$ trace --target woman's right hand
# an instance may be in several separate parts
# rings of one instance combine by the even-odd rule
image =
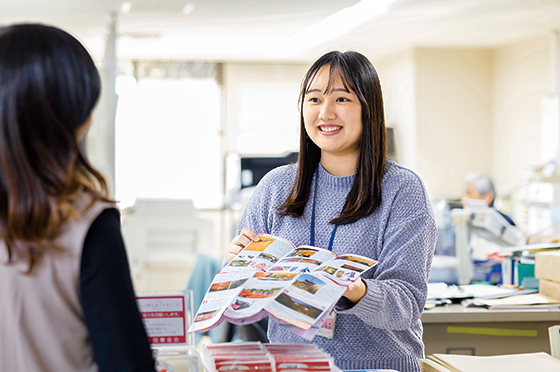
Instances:
[[[258,241],[259,239],[257,235],[254,232],[247,228],[242,228],[240,235],[236,236],[231,242],[226,253],[225,259],[228,263],[244,248],[252,241]]]

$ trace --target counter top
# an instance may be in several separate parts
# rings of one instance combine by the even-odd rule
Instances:
[[[490,310],[483,308],[466,308],[459,304],[453,304],[445,306],[438,306],[432,309],[424,311],[421,317],[421,321],[425,324],[432,323],[461,323],[494,322],[515,322],[538,321],[556,321],[560,322],[560,309],[531,309],[509,310]]]

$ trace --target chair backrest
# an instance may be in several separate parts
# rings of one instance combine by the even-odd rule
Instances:
[[[130,264],[133,279],[137,279],[141,272],[146,270],[148,264],[168,264],[172,266],[182,265],[188,269],[194,266],[197,253],[210,250],[214,245],[214,227],[212,222],[199,217],[192,200],[150,199],[137,199],[135,205],[124,214],[122,229]]]

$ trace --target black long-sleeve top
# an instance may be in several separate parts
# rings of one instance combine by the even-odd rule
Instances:
[[[145,329],[139,313],[131,280],[127,257],[121,233],[119,212],[115,209],[107,209],[98,216],[91,226],[85,238],[81,262],[80,283],[80,299],[83,309],[85,321],[90,335],[95,360],[100,372],[134,372],[155,371],[154,361]]]

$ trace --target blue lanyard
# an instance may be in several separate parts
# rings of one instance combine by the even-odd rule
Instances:
[[[312,206],[311,226],[310,231],[310,245],[314,247],[315,235],[315,204],[317,192],[317,188],[318,172],[315,172],[314,191]],[[327,247],[329,251],[333,251],[332,250],[334,239],[338,225],[335,224],[331,235],[328,247]],[[349,194],[345,201],[348,201]]]

